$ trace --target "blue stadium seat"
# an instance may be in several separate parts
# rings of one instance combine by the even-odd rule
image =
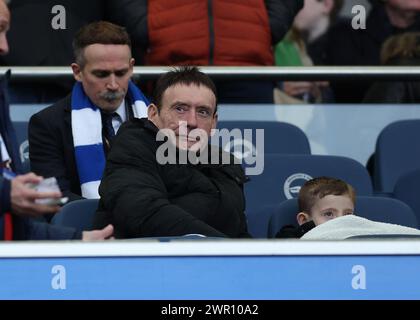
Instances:
[[[415,214],[419,223],[420,228],[420,168],[409,172],[403,175],[397,180],[394,191],[394,197],[402,201],[411,207]]]
[[[306,181],[319,176],[327,176],[341,179],[351,184],[355,189],[358,195],[372,195],[372,185],[370,177],[365,167],[355,160],[344,157],[316,155],[290,155],[266,154],[264,161],[264,171],[261,175],[250,176],[250,181],[245,184],[246,208],[249,230],[254,237],[265,237],[266,233],[269,216],[263,216],[258,209],[266,205],[277,204],[290,198],[296,198],[299,192],[300,188]]]
[[[14,127],[15,128],[17,140],[19,147],[19,153],[23,167],[24,172],[30,172],[29,155],[28,130],[28,122],[23,121],[19,122],[20,121],[16,121],[12,123]]]
[[[59,213],[58,213],[51,219],[51,224],[59,226],[71,227],[76,229],[80,231],[87,230],[92,230],[93,221],[94,215],[98,206],[99,200],[97,199],[85,199],[73,201],[63,206]]]
[[[418,228],[418,222],[413,210],[404,203],[399,200],[385,197],[365,196],[359,196],[356,200],[355,214],[373,221],[375,221],[396,224],[414,228]],[[274,238],[278,231],[285,225],[293,225],[298,226],[296,219],[296,216],[299,211],[298,206],[297,199],[289,199],[276,206],[268,206],[262,210],[270,212],[271,216],[268,225],[268,238]]]
[[[269,216],[268,225],[268,229],[267,238],[274,238],[280,229],[284,226],[289,225],[298,226],[297,219],[296,217],[299,212],[298,203],[296,198],[292,199],[288,199],[277,205],[270,205],[265,207],[261,209],[261,213]]]
[[[255,149],[258,148],[257,152],[271,153],[284,154],[311,154],[310,145],[307,137],[301,129],[294,125],[282,122],[266,121],[218,121],[218,129],[227,129],[230,131],[234,129],[239,129],[242,138],[237,139],[233,137],[225,142],[222,147],[226,151],[234,153],[238,158],[242,159],[244,153],[251,152],[255,153]],[[256,129],[264,129],[264,145],[262,146],[256,144]],[[245,129],[252,129],[252,137],[247,138],[245,131]],[[235,149],[235,146],[240,149]]]
[[[375,189],[381,192],[392,193],[394,189],[396,181],[402,174],[420,167],[420,144],[416,139],[420,134],[420,120],[405,120],[392,123],[383,129],[378,138],[375,151],[374,178]]]

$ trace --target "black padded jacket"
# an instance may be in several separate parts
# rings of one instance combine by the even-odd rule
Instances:
[[[119,130],[107,159],[106,167],[99,191],[101,198],[94,222],[95,228],[106,225],[110,223],[114,225],[115,237],[121,238],[181,236],[187,234],[200,234],[213,237],[229,237],[234,238],[249,237],[245,215],[245,201],[243,191],[245,176],[241,166],[232,164],[223,165],[205,164],[159,164],[156,159],[157,150],[165,142],[156,142],[157,129],[148,119],[134,119],[124,124]],[[219,156],[222,152],[217,148],[217,152]]]

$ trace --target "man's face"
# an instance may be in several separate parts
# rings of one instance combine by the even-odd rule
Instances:
[[[72,64],[73,73],[76,80],[82,82],[83,87],[86,94],[94,104],[103,110],[110,112],[115,111],[121,104],[127,92],[128,84],[133,72],[134,61],[131,57],[130,49],[128,45],[114,45],[95,44],[87,46],[84,50],[84,57],[85,63],[83,68],[76,63]]]
[[[420,11],[420,0],[388,0],[386,3],[387,5],[393,9],[407,11]]]
[[[6,34],[9,28],[10,22],[10,13],[7,6],[4,2],[3,0],[0,0],[0,55],[6,55],[9,51],[8,42],[6,36]]]
[[[200,148],[207,145],[211,130],[215,128],[217,123],[216,106],[216,98],[213,92],[204,85],[198,86],[194,84],[189,85],[177,84],[167,89],[163,94],[159,112],[156,105],[150,105],[148,109],[148,118],[160,129],[171,129],[175,134],[177,147],[181,149],[190,149],[194,145],[194,149]],[[195,129],[201,129],[200,131],[204,133],[203,138],[196,138],[191,136],[190,132]]]

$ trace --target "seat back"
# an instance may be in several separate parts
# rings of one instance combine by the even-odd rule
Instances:
[[[19,148],[19,154],[23,167],[24,172],[29,172],[30,168],[29,161],[29,153],[28,132],[28,122],[22,121],[14,121],[13,123],[14,129],[15,127],[16,136]]]
[[[310,154],[310,146],[308,138],[302,130],[296,126],[288,123],[269,121],[218,121],[218,129],[228,129],[231,135],[229,139],[223,140],[222,146],[225,151],[234,153],[237,158],[241,159],[250,155],[258,153],[297,154]],[[264,130],[264,139],[260,141],[261,131],[257,132],[256,129]],[[237,129],[236,132],[231,130]],[[234,133],[238,134],[236,137]]]
[[[419,168],[420,164],[420,143],[416,139],[420,134],[420,120],[405,120],[392,123],[384,128],[381,132],[377,140],[374,165],[374,181],[376,190],[389,193],[393,192],[395,184],[400,176],[409,171]]]
[[[355,215],[374,221],[401,225],[414,228],[418,228],[418,222],[413,210],[404,203],[396,199],[386,197],[366,196],[361,196],[356,199]],[[262,210],[272,213],[268,225],[268,238],[274,238],[278,231],[285,225],[291,225],[298,226],[296,216],[299,211],[297,199],[289,199],[276,206],[268,206]]]
[[[355,188],[357,195],[372,195],[372,186],[370,177],[365,167],[355,160],[344,157],[313,155],[290,155],[266,154],[264,158],[264,171],[261,175],[250,176],[250,181],[245,184],[246,208],[249,230],[252,235],[256,237],[265,237],[269,217],[257,213],[262,206],[277,204],[291,198],[296,198],[302,185],[307,181],[315,177],[326,176],[341,179],[349,183]]]
[[[73,201],[63,206],[59,213],[54,216],[51,221],[51,224],[59,226],[70,227],[74,228],[80,231],[88,230],[92,230],[94,215],[97,209],[99,201],[98,199],[85,199]]]
[[[416,216],[419,223],[418,227],[420,227],[420,167],[419,169],[411,171],[403,175],[397,180],[394,191],[394,197],[397,199],[402,201],[411,207]]]

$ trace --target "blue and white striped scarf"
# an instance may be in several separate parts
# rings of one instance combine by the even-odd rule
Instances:
[[[82,196],[89,199],[94,199],[99,198],[98,188],[102,177],[105,166],[105,157],[102,138],[102,128],[101,113],[99,108],[93,104],[84,91],[81,82],[77,82],[73,88],[71,102],[71,119],[73,139],[75,151],[75,156],[79,178],[81,185]],[[127,96],[132,107],[133,113],[135,118],[140,118],[147,117],[147,107],[149,102],[140,90],[130,80],[128,88]]]

